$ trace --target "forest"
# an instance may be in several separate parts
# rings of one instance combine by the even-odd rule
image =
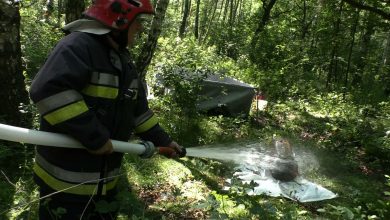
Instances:
[[[337,194],[336,198],[321,201],[303,202],[282,197],[272,197],[264,194],[252,195],[245,192],[256,183],[243,183],[234,177],[234,163],[209,157],[187,157],[171,160],[158,155],[150,159],[142,159],[136,155],[127,154],[123,163],[120,184],[121,190],[119,202],[114,204],[98,204],[98,210],[104,213],[120,205],[119,219],[390,219],[390,2],[385,0],[152,0],[156,12],[130,51],[141,78],[147,83],[150,96],[149,104],[158,117],[160,125],[179,143],[189,149],[205,149],[205,155],[216,146],[244,149],[243,145],[252,143],[273,146],[273,137],[278,136],[289,140],[294,149],[315,154],[318,165],[315,169],[300,174],[305,178]],[[58,41],[65,35],[61,28],[66,24],[78,19],[91,2],[83,0],[1,0],[0,6],[0,97],[4,102],[0,111],[0,123],[38,130],[40,117],[36,107],[29,98],[28,91],[34,77]],[[38,219],[38,190],[33,180],[34,145],[0,140],[0,219]],[[253,102],[248,115],[206,114],[197,110],[196,103],[203,98],[198,94],[208,73],[216,73],[224,77],[230,77],[253,86],[257,94],[267,101],[267,106],[262,110]],[[159,78],[164,78],[164,87],[170,87],[174,92],[162,93]],[[176,70],[199,73],[191,80]],[[67,210],[57,210],[58,215]],[[229,179],[229,190],[225,187]]]

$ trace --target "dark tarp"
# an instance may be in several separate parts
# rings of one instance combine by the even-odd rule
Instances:
[[[196,104],[197,111],[204,112],[214,115],[239,116],[241,115],[248,116],[255,93],[255,87],[235,79],[231,77],[223,76],[213,73],[200,71],[192,72],[184,69],[178,68],[173,73],[182,76],[183,80],[191,81],[195,79],[199,80],[201,78],[205,78],[201,80],[198,100]],[[166,87],[162,75],[156,74],[157,83],[165,88],[165,92],[173,92],[171,89]]]
[[[234,116],[242,115],[248,115],[249,113],[252,101],[255,94],[255,88],[248,84],[239,81],[230,77],[220,77],[216,75],[211,75],[202,81],[200,93],[199,95],[203,97],[200,100],[196,105],[199,111],[204,111],[218,114],[222,114]]]

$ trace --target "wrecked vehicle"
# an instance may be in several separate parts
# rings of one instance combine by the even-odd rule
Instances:
[[[177,76],[183,76],[182,79],[191,83],[192,82],[197,83],[199,86],[196,93],[198,96],[195,104],[196,108],[199,112],[206,113],[210,115],[220,115],[236,117],[237,116],[248,116],[251,108],[252,102],[256,93],[256,88],[249,84],[240,81],[231,77],[211,72],[206,72],[199,71],[195,72],[191,72],[184,70],[176,70],[174,74]],[[157,81],[161,89],[164,88],[164,94],[175,92],[173,86],[170,86],[166,79],[160,75],[156,75]]]

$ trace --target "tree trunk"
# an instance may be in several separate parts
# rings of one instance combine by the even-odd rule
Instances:
[[[213,23],[215,20],[215,16],[218,5],[218,1],[215,1],[213,5],[213,10],[212,15],[208,22],[207,22],[207,26],[206,28],[202,28],[202,40],[200,37],[199,43],[202,43],[206,41],[210,28],[213,24]],[[204,24],[206,21],[203,21]],[[217,21],[219,20],[218,18]]]
[[[316,0],[315,4],[319,5],[314,9],[314,10],[312,18],[310,22],[313,30],[318,30],[320,24],[319,19],[320,15],[322,14],[323,8],[322,3],[321,5],[321,0]],[[318,45],[319,41],[319,36],[318,32],[314,31],[313,32],[313,34],[311,34],[311,38],[309,39],[310,43],[309,49],[311,50],[309,51],[315,51]]]
[[[182,37],[184,36],[186,28],[188,16],[189,16],[190,8],[190,0],[184,0],[184,5],[183,16],[181,24],[179,31],[179,36]]]
[[[326,88],[330,88],[332,84],[332,82],[337,82],[337,78],[338,60],[337,56],[338,54],[339,40],[339,36],[341,21],[341,16],[343,9],[343,4],[345,4],[341,1],[339,6],[337,19],[334,24],[334,32],[332,38],[332,50],[330,56],[330,62],[328,68],[328,74],[326,84]]]
[[[307,5],[306,0],[303,0],[303,10],[302,8],[303,12],[303,16],[301,24],[302,28],[301,39],[303,40],[305,39],[308,32],[308,28],[309,26],[307,20]]]
[[[382,75],[382,78],[385,86],[384,87],[384,93],[387,97],[388,96],[390,95],[390,61],[389,63],[390,55],[390,31],[388,31],[387,35],[387,39],[385,40],[384,45],[383,53],[379,70],[378,72]]]
[[[238,18],[241,22],[243,19],[243,13],[242,8],[244,7],[245,1],[241,1],[241,0],[239,2],[238,14]]]
[[[235,24],[238,10],[239,7],[241,2],[240,0],[236,0],[234,5],[233,3],[232,5],[233,9],[232,10],[231,22],[230,24],[232,28],[234,24]]]
[[[360,46],[360,50],[358,53],[358,58],[356,61],[357,70],[354,73],[352,77],[352,83],[351,81],[352,86],[358,86],[362,81],[363,74],[365,67],[366,63],[365,59],[368,57],[369,47],[371,40],[371,38],[375,31],[374,29],[375,27],[374,22],[375,24],[375,16],[373,13],[369,12],[367,19],[365,23],[365,30],[362,37],[362,41]]]
[[[196,5],[196,13],[195,18],[194,33],[195,39],[199,39],[199,18],[200,14],[199,16],[200,6],[200,0],[197,0]]]
[[[85,5],[84,0],[66,0],[65,5],[65,20],[66,24],[76,20],[80,18],[82,14],[82,13],[85,9]]]
[[[143,45],[141,52],[137,60],[136,64],[140,75],[140,79],[145,80],[146,71],[147,67],[150,63],[155,50],[156,49],[158,37],[160,36],[162,24],[163,24],[166,12],[169,2],[169,0],[158,0],[156,8],[156,13],[153,19],[149,33],[147,42]]]
[[[342,1],[346,2],[352,6],[357,8],[359,9],[366,10],[373,13],[380,15],[382,17],[387,20],[390,20],[390,13],[389,13],[384,10],[371,6],[365,4],[358,1],[352,0],[344,0]],[[369,0],[368,2],[370,2]]]
[[[253,33],[252,39],[250,44],[251,46],[251,50],[249,56],[252,61],[256,60],[256,53],[258,47],[258,43],[260,36],[261,33],[264,29],[266,25],[270,18],[270,14],[272,9],[276,2],[276,0],[270,0],[267,4],[267,0],[262,0],[263,5],[262,7],[264,11],[263,10],[263,14],[260,19],[257,27],[254,34]],[[260,14],[262,10],[260,8],[259,13]]]
[[[58,10],[57,17],[57,22],[56,27],[61,27],[61,23],[63,22],[61,22],[63,10],[64,2],[65,1],[67,0],[58,0],[57,3]]]
[[[384,46],[380,68],[381,70],[386,66],[390,64],[389,60],[390,58],[390,31],[388,31],[387,36],[387,38],[383,44]]]
[[[263,8],[264,10],[263,15],[259,21],[257,29],[256,29],[251,42],[252,48],[255,48],[259,38],[260,34],[264,29],[266,25],[270,18],[271,11],[273,7],[276,2],[276,0],[270,0],[267,5],[267,3],[266,0],[262,0],[263,4]]]
[[[221,9],[220,7],[219,14],[217,20],[217,21],[221,21],[220,20],[224,6],[225,2],[225,0],[222,0],[221,5]]]
[[[350,72],[351,61],[353,50],[353,48],[355,44],[356,33],[359,20],[360,9],[356,9],[355,15],[354,18],[355,18],[354,23],[352,27],[351,34],[351,41],[349,49],[349,53],[347,63],[347,68],[345,72],[345,79],[344,83],[345,91],[347,91],[348,85],[349,72]]]
[[[200,13],[200,17],[199,28],[200,35],[198,39],[199,44],[202,40],[201,39],[203,35],[204,37],[206,30],[206,26],[211,23],[213,18],[209,16],[211,12],[212,8],[212,7],[209,6],[211,5],[213,1],[204,1],[204,3],[202,9]],[[218,3],[218,0],[214,1],[214,2]]]
[[[232,0],[230,1],[229,12],[229,18],[228,23],[229,21],[229,25],[231,28],[233,24],[234,14],[234,0]]]
[[[225,23],[228,16],[228,12],[229,6],[230,1],[233,1],[231,0],[227,0],[225,1],[224,12],[223,19],[223,23]]]
[[[20,126],[29,125],[25,117],[21,112],[20,106],[29,104],[28,95],[25,86],[22,65],[21,55],[20,34],[20,18],[18,2],[0,1],[0,81],[2,85],[0,88],[0,98],[3,103],[0,109],[0,120],[9,124]]]

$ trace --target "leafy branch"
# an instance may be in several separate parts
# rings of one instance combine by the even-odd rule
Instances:
[[[390,13],[388,13],[378,8],[371,6],[366,5],[355,1],[353,0],[342,0],[345,2],[354,7],[364,10],[372,12],[379,15],[385,19],[388,20],[390,20]]]

